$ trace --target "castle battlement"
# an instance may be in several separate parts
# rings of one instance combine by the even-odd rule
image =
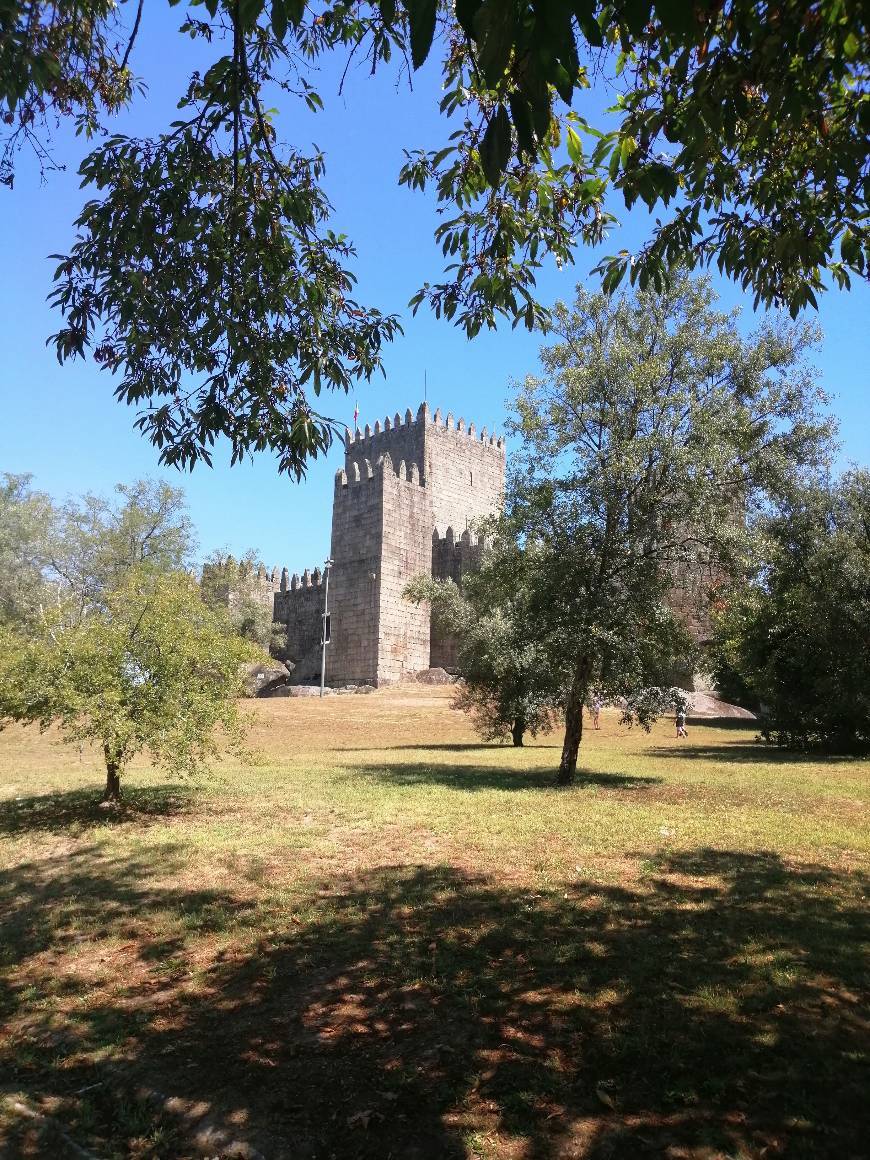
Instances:
[[[433,547],[440,544],[453,547],[470,546],[478,546],[483,544],[483,537],[479,537],[473,530],[466,528],[458,537],[452,527],[448,526],[443,536],[439,532],[438,528],[435,528],[432,535]]]
[[[497,451],[505,451],[505,438],[494,433],[490,435],[485,425],[478,434],[473,421],[467,425],[463,416],[456,421],[451,411],[443,417],[439,407],[432,413],[427,403],[422,403],[414,417],[410,409],[406,410],[404,420],[397,411],[392,420],[388,415],[382,423],[376,419],[373,429],[368,423],[363,429],[357,427],[352,434],[348,428],[345,438],[345,449],[351,455],[359,451],[375,459],[375,454],[368,454],[376,441],[384,443],[384,437],[405,434],[411,428],[419,428],[428,425],[457,433]]]
[[[335,472],[335,487],[336,497],[346,495],[353,488],[378,480],[382,482],[391,478],[417,486],[421,486],[420,465],[412,461],[409,466],[403,458],[396,465],[388,450],[379,457],[373,466],[367,457],[360,462],[355,460],[349,464],[349,469],[341,468]]]

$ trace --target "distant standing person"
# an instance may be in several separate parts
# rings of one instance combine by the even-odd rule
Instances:
[[[685,727],[686,719],[686,713],[684,708],[679,707],[676,712],[675,722],[676,724],[676,734],[678,738],[683,738],[687,737],[687,732]]]
[[[602,706],[600,698],[596,694],[593,698],[590,704],[590,709],[592,716],[593,727],[597,730],[600,729],[600,714]]]

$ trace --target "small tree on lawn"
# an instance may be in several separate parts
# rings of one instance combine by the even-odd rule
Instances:
[[[613,299],[580,291],[573,309],[559,304],[555,310],[557,342],[542,351],[544,378],[528,378],[517,395],[514,432],[523,438],[507,512],[520,539],[536,545],[537,566],[529,575],[531,624],[536,626],[555,670],[566,673],[565,736],[558,780],[573,781],[582,731],[582,709],[591,688],[598,687],[610,698],[629,697],[643,684],[660,684],[665,667],[686,648],[685,634],[670,609],[675,576],[691,580],[698,594],[746,568],[748,537],[745,517],[772,492],[783,492],[824,461],[830,425],[816,413],[821,396],[802,358],[815,332],[800,324],[766,324],[754,338],[743,340],[734,317],[715,311],[709,282],[675,274],[666,292]]]
[[[405,591],[406,599],[429,602],[437,625],[457,638],[458,667],[463,680],[454,699],[453,706],[470,714],[480,735],[487,741],[511,737],[514,746],[522,746],[526,732],[533,736],[552,725],[563,692],[546,656],[528,628],[528,593],[522,580],[527,554],[510,538],[499,541],[486,552],[479,570],[465,574],[461,591],[452,580],[443,581],[427,577],[416,577]]]
[[[156,765],[177,774],[194,774],[225,746],[239,746],[244,735],[236,701],[242,690],[241,665],[262,655],[255,646],[238,638],[224,617],[203,605],[195,582],[186,574],[155,575],[140,568],[131,568],[117,588],[106,594],[104,607],[81,619],[65,616],[61,606],[44,610],[40,635],[26,639],[7,631],[0,643],[0,720],[36,723],[43,729],[58,722],[67,741],[86,741],[100,745],[106,764],[105,801],[120,799],[122,773],[134,756],[145,751]]]

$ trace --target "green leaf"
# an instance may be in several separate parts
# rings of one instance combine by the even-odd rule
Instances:
[[[695,6],[683,0],[656,0],[655,7],[655,14],[665,31],[678,36],[683,36],[692,32],[695,18]]]
[[[509,62],[515,34],[515,9],[512,3],[507,4],[500,0],[485,0],[474,17],[474,37],[479,49],[478,62],[488,86],[493,89],[504,74]]]
[[[414,69],[420,68],[428,56],[434,36],[436,21],[437,4],[436,0],[406,0],[409,22],[412,63]]]
[[[492,187],[497,187],[510,158],[511,150],[511,124],[506,109],[501,104],[487,127],[480,148],[481,164],[487,180]]]
[[[455,11],[458,22],[469,37],[474,38],[474,20],[477,12],[481,4],[481,0],[455,0]]]
[[[392,26],[395,20],[396,12],[396,4],[395,0],[379,0],[379,4],[381,15],[386,26]]]
[[[569,126],[567,130],[567,148],[570,159],[574,165],[580,165],[583,158],[583,150],[581,140],[578,134]]]
[[[283,0],[272,0],[271,15],[271,21],[272,29],[276,38],[283,43],[287,32],[288,22],[286,8]]]
[[[636,37],[640,36],[650,18],[651,6],[651,0],[623,0],[621,15],[630,33]]]
[[[532,157],[536,154],[536,147],[529,108],[527,103],[517,91],[511,93],[509,100],[511,118],[517,135],[518,149]]]
[[[239,27],[244,30],[249,30],[253,29],[265,5],[265,0],[239,0],[236,10],[238,14]]]
[[[847,228],[842,237],[840,246],[842,259],[849,264],[858,264],[861,257],[861,250],[859,242],[851,231]]]
[[[620,161],[623,169],[625,168],[629,159],[637,150],[637,142],[631,137],[627,137],[622,140],[620,147],[619,154]]]
[[[577,0],[573,5],[574,12],[581,30],[588,43],[594,47],[602,47],[604,43],[602,31],[595,17],[596,3],[592,0]]]

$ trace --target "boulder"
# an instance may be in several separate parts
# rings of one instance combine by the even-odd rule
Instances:
[[[431,685],[438,685],[451,684],[455,682],[456,678],[444,669],[439,667],[422,670],[416,673],[413,679],[421,683]]]
[[[319,697],[321,693],[320,685],[291,685],[288,694],[291,697]],[[327,686],[323,691],[326,696],[335,694],[335,690]]]
[[[292,663],[286,664],[273,660],[266,663],[244,665],[243,675],[247,695],[251,697],[261,697],[279,695],[286,695],[279,692],[290,680],[293,667]]]
[[[747,709],[728,703],[708,693],[700,692],[690,693],[688,714],[691,718],[704,719],[734,719],[757,720],[756,714]]]

